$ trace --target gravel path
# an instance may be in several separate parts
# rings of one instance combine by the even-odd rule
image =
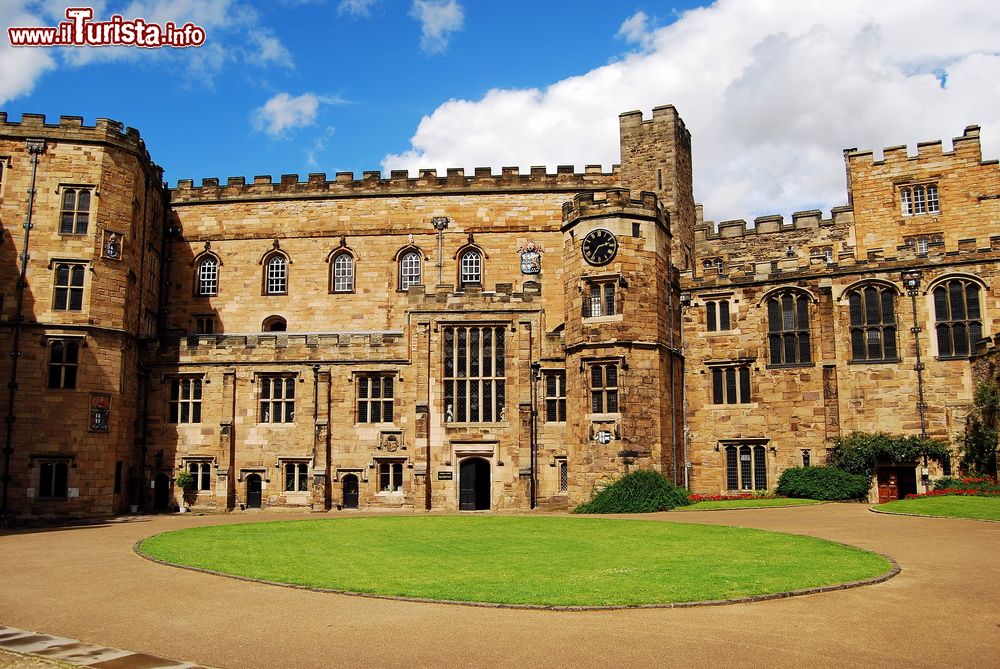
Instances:
[[[256,584],[157,565],[132,553],[134,541],[158,532],[196,525],[297,518],[290,514],[179,515],[135,518],[72,528],[15,531],[0,535],[0,623],[210,666],[236,668],[359,666],[397,667],[450,666],[515,667],[664,666],[703,667],[1000,667],[1000,524],[973,521],[879,515],[858,504],[827,504],[817,506],[686,514],[656,514],[640,517],[689,523],[734,525],[804,534],[835,540],[893,556],[903,569],[899,576],[879,585],[780,600],[705,608],[580,612],[528,611],[413,603],[327,594]]]

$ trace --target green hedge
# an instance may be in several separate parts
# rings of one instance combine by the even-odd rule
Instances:
[[[778,494],[793,498],[804,498],[822,500],[838,500],[863,499],[867,497],[870,486],[870,478],[864,475],[854,474],[834,466],[818,466],[816,467],[800,467],[787,469],[780,476],[776,490]]]
[[[663,511],[690,504],[687,489],[674,485],[659,473],[652,471],[641,470],[627,474],[599,492],[590,501],[576,507],[573,512],[584,514],[629,513],[642,513]]]

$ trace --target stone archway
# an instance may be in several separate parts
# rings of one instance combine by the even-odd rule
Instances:
[[[487,460],[477,457],[465,458],[460,464],[459,485],[459,510],[487,510],[491,509],[490,500],[491,496],[490,483],[490,464]]]

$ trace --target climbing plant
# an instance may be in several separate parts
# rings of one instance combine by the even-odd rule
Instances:
[[[924,457],[943,463],[950,455],[950,450],[946,442],[935,439],[916,436],[892,435],[880,432],[876,433],[852,432],[838,439],[831,451],[830,464],[852,473],[866,476],[870,479],[879,463],[916,462]]]
[[[967,419],[965,432],[960,435],[960,467],[962,471],[972,475],[985,475],[995,477],[997,473],[997,443],[998,439],[997,418],[1000,407],[1000,390],[994,378],[979,381],[974,394],[973,408]]]

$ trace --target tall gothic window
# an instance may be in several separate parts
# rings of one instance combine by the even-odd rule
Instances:
[[[983,337],[983,325],[981,303],[981,286],[971,279],[956,278],[938,284],[933,290],[938,356],[945,358],[967,357],[972,353],[976,341]]]
[[[283,255],[279,253],[273,253],[267,260],[265,266],[265,294],[270,295],[278,295],[287,294],[287,258]]]
[[[769,330],[768,335],[769,340],[770,364],[774,366],[791,366],[811,363],[809,327],[809,315],[808,296],[797,291],[787,290],[771,296],[767,302]]]
[[[333,263],[333,292],[338,293],[349,293],[354,291],[355,271],[354,259],[348,252],[342,252],[335,256]]]
[[[480,252],[476,250],[467,250],[461,255],[460,262],[460,287],[473,286],[480,286],[482,283],[482,256]]]
[[[898,360],[896,336],[897,328],[894,304],[895,291],[888,286],[868,285],[849,291],[850,328],[852,361],[859,362],[881,362]]]
[[[444,328],[444,396],[446,421],[461,422],[495,422],[506,420],[505,403],[505,325],[486,325],[482,326],[452,326]]]
[[[198,266],[198,289],[197,294],[201,296],[212,296],[218,294],[218,260],[210,256],[203,259]]]

